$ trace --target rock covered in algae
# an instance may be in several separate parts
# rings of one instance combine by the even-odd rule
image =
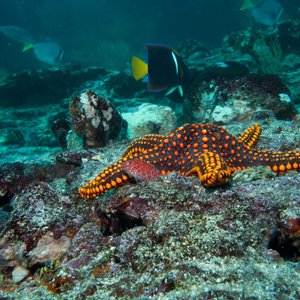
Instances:
[[[15,286],[10,295],[34,292],[37,297],[82,297],[88,295],[94,297],[126,298],[150,297],[166,299],[199,298],[270,298],[275,294],[277,298],[291,297],[297,298],[300,294],[298,265],[296,261],[299,257],[299,226],[300,206],[299,195],[300,179],[297,173],[292,173],[279,177],[265,177],[260,170],[251,170],[258,173],[249,182],[236,177],[229,188],[204,189],[196,177],[184,177],[174,174],[151,181],[128,184],[119,189],[113,194],[94,202],[84,201],[75,209],[81,211],[81,218],[75,214],[74,201],[80,203],[78,198],[70,199],[69,205],[60,212],[44,221],[44,233],[36,235],[28,225],[30,221],[14,223],[14,231],[7,232],[3,241],[14,240],[14,246],[23,240],[22,236],[34,234],[35,242],[23,248],[21,253],[10,244],[10,256],[6,256],[11,264],[3,267],[7,275],[30,259],[26,269],[31,276],[25,277],[19,287]],[[55,258],[59,260],[59,265],[54,271],[50,268],[41,274],[37,270],[37,263],[48,266],[38,255],[46,242],[53,245],[53,254],[49,248],[48,258]],[[40,200],[56,209],[61,205],[55,198],[56,192],[50,189],[45,195],[49,200]],[[30,214],[34,221],[39,216],[40,211],[34,210]],[[59,221],[55,228],[48,227],[57,217]],[[64,245],[59,256],[55,245]],[[22,214],[21,205],[12,215]],[[291,261],[285,263],[283,258]],[[50,202],[49,196],[54,193]],[[266,290],[265,285],[271,286]]]
[[[36,105],[38,106],[53,103],[57,103],[69,96],[71,92],[76,90],[80,85],[87,81],[96,79],[100,76],[105,76],[108,72],[103,69],[94,67],[68,66],[61,68],[52,68],[40,70],[32,70],[24,71],[18,74],[11,74],[0,83],[0,98],[2,99],[1,104],[5,106],[31,106]]]
[[[127,123],[122,118],[120,114],[111,102],[92,91],[86,91],[77,96],[72,96],[70,103],[70,112],[73,128],[77,134],[83,138],[84,147],[89,148],[102,147],[112,141],[116,140],[121,132],[126,133]]]
[[[206,72],[202,73],[195,79],[184,100],[184,106],[187,117],[192,122],[209,122],[221,124],[229,124],[235,121],[240,121],[244,122],[254,120],[258,111],[263,111],[267,113],[272,117],[283,120],[290,120],[295,116],[296,112],[288,89],[278,76],[272,75],[249,74],[232,78],[228,77],[228,75],[219,77],[211,74],[208,78]]]
[[[135,139],[142,136],[150,133],[161,134],[167,134],[175,129],[177,121],[174,113],[170,107],[162,105],[151,104],[149,103],[145,103],[137,107],[137,111],[130,112],[126,112],[122,113],[122,117],[128,122],[128,138]]]

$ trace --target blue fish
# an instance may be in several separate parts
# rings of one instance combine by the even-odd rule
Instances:
[[[256,22],[270,27],[277,26],[283,14],[283,8],[281,4],[275,0],[265,0],[258,5],[252,9],[252,15],[254,19]]]
[[[0,26],[0,32],[1,32],[8,37],[24,44],[23,51],[24,51],[28,50],[32,48],[34,43],[34,39],[30,32],[23,28],[18,26]]]
[[[57,43],[49,41],[50,42],[41,42],[34,44],[33,49],[34,54],[37,59],[41,61],[54,66],[55,65],[61,65],[63,61],[64,57],[64,51]]]
[[[241,6],[241,10],[250,9],[251,9],[251,13],[253,18],[255,22],[266,26],[276,28],[282,17],[284,10],[281,4],[276,0],[263,0],[259,1],[249,0],[245,0]]]

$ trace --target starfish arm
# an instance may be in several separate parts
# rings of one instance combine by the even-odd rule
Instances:
[[[290,171],[300,171],[300,151],[294,151],[280,152],[261,150],[249,150],[246,159],[242,163],[238,164],[243,168],[247,167],[264,166],[270,169],[274,172],[278,174],[284,174]]]
[[[122,165],[127,159],[123,158],[116,162],[110,166],[106,167],[95,179],[89,181],[85,186],[78,189],[79,194],[83,197],[88,199],[92,199],[105,193],[114,188],[121,186],[132,179],[128,174],[123,168]]]
[[[138,155],[143,154],[144,154],[150,149],[157,148],[158,145],[162,143],[165,138],[167,138],[166,136],[157,134],[149,134],[142,137],[141,137],[131,143],[128,147],[123,155],[123,157],[128,157],[133,156],[137,153]]]
[[[256,145],[261,134],[262,130],[260,125],[258,124],[254,124],[243,132],[239,137],[238,140],[240,143],[244,144],[245,147],[250,150],[252,148]]]
[[[212,187],[221,185],[226,184],[231,176],[231,170],[224,161],[218,154],[211,152],[207,152],[199,156],[198,160],[198,164],[194,167],[186,174],[187,176],[197,174],[201,182],[204,187]]]

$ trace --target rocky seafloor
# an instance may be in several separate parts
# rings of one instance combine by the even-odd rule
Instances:
[[[274,36],[250,29],[228,35],[220,49],[209,50],[195,40],[184,41],[178,47],[190,69],[190,81],[183,99],[178,95],[151,94],[145,91],[145,83],[133,81],[127,69],[123,72],[76,66],[37,71],[25,71],[2,80],[0,87],[1,106],[0,123],[0,232],[0,296],[5,299],[300,299],[300,174],[294,171],[279,177],[266,168],[258,167],[236,172],[228,185],[215,188],[204,188],[197,177],[185,177],[174,173],[149,181],[132,182],[93,200],[82,199],[76,191],[107,166],[120,158],[131,140],[148,133],[166,134],[186,122],[210,122],[226,126],[227,130],[237,136],[253,123],[259,123],[263,130],[257,148],[278,151],[300,151],[300,89],[299,23],[287,22],[279,26],[279,35]]]

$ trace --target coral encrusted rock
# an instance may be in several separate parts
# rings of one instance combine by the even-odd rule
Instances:
[[[90,80],[94,80],[109,73],[103,69],[95,67],[89,67],[83,68],[78,65],[66,66],[62,68],[52,68],[40,70],[26,70],[18,74],[11,74],[0,83],[0,90],[1,106],[9,107],[12,106],[29,106],[36,105],[38,106],[47,104],[60,103],[61,100],[67,97],[82,84]]]
[[[166,106],[147,103],[138,106],[136,111],[130,112],[126,112],[122,114],[123,118],[128,122],[128,138],[133,139],[139,138],[141,136],[152,133],[159,134],[167,134],[176,128],[177,120],[175,114],[170,107]]]
[[[84,147],[89,148],[98,147],[102,147],[106,145],[110,142],[123,137],[121,136],[126,134],[127,122],[123,120],[121,116],[114,106],[106,99],[98,95],[92,91],[86,91],[77,96],[72,97],[70,103],[70,112],[73,128],[76,133],[83,138]]]

